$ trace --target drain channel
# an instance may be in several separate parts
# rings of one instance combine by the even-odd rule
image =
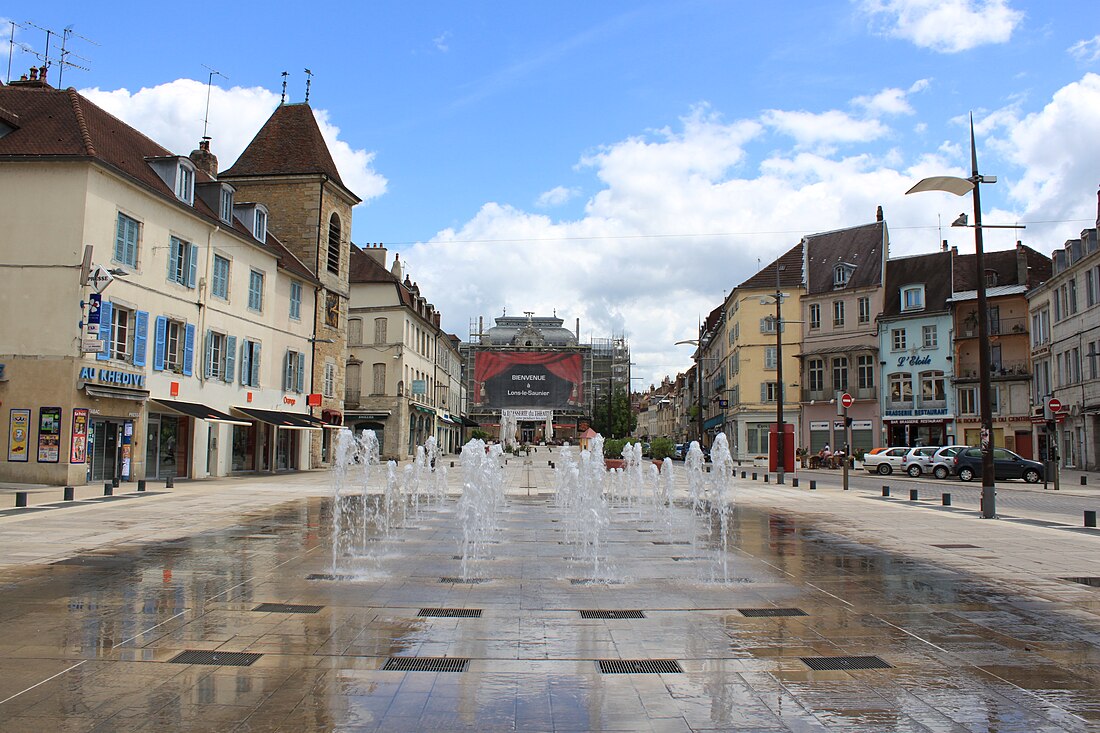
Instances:
[[[602,674],[650,674],[683,673],[683,669],[676,660],[658,659],[656,660],[598,660],[599,669]]]
[[[631,609],[625,610],[579,610],[582,619],[642,619],[646,618],[645,613],[641,610]]]
[[[381,669],[386,671],[437,672],[451,672],[458,673],[465,672],[469,663],[469,659],[463,658],[446,658],[392,657],[387,660]]]
[[[341,581],[348,581],[355,580],[357,576],[326,573],[314,573],[306,576],[306,580],[318,580]]]
[[[844,671],[853,670],[886,669],[893,667],[878,656],[843,656],[841,657],[800,657],[802,661],[813,670],[820,671]]]
[[[421,617],[465,618],[480,618],[482,614],[482,609],[439,608],[421,608],[417,615]]]
[[[786,617],[807,616],[808,614],[802,610],[797,608],[750,608],[746,609],[737,609],[744,617]]]
[[[466,579],[458,577],[441,577],[439,581],[440,583],[463,584],[479,584],[487,582],[490,579],[482,578],[466,578]]]
[[[293,604],[271,603],[262,603],[251,610],[258,612],[285,613],[296,613],[313,614],[318,612],[324,608],[324,606],[318,605],[305,605]]]
[[[232,652],[223,652],[204,650],[185,650],[168,661],[169,663],[214,665],[223,666],[250,666],[263,655],[258,653]]]
[[[1065,577],[1060,579],[1062,580],[1094,587],[1100,587],[1100,577]]]

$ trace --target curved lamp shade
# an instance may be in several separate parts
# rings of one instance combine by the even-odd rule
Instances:
[[[922,179],[905,193],[909,194],[928,191],[946,191],[961,197],[974,189],[974,183],[967,179],[950,176],[938,176]]]

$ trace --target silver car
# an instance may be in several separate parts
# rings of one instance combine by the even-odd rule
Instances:
[[[915,478],[920,476],[923,473],[931,473],[933,469],[933,458],[939,447],[931,446],[924,446],[912,448],[901,458],[900,470],[904,470],[908,475]]]
[[[965,449],[968,446],[962,445],[952,445],[948,446],[940,447],[935,453],[932,460],[932,467],[931,472],[938,479],[945,479],[952,475],[955,469],[954,456],[961,450]]]

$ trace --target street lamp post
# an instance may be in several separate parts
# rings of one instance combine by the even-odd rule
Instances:
[[[675,342],[675,345],[693,345],[697,348],[693,356],[695,362],[697,390],[697,423],[698,439],[701,449],[703,446],[703,434],[704,430],[703,421],[703,405],[702,382],[702,360],[701,353],[702,345],[700,339],[688,339]]]
[[[983,176],[979,174],[976,153],[973,119],[971,114],[970,123],[970,138],[972,175],[966,179],[948,176],[933,177],[920,180],[906,194],[935,190],[946,191],[958,196],[971,192],[973,196],[974,220],[975,260],[977,294],[979,357],[979,393],[981,426],[980,443],[982,462],[982,476],[981,509],[983,518],[996,518],[996,501],[992,437],[991,383],[989,334],[980,197],[980,183],[996,183],[996,176]],[[960,217],[960,225],[965,226],[965,217]]]
[[[782,322],[781,309],[783,299],[790,296],[782,292],[780,276],[786,267],[776,262],[776,293],[761,298],[761,304],[767,304],[770,299],[774,299],[776,308],[775,319],[776,343],[776,398],[777,404],[776,408],[777,430],[776,438],[777,460],[777,483],[783,484],[786,470],[785,455],[784,410],[784,392],[782,350]]]

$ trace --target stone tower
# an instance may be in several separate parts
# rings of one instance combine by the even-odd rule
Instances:
[[[344,185],[309,104],[281,104],[232,166],[217,177],[231,184],[237,189],[237,203],[263,203],[270,212],[269,230],[315,274],[323,287],[317,288],[310,393],[322,394],[319,416],[315,407],[310,411],[328,424],[342,423],[349,286],[349,251],[352,227],[352,208],[362,200]],[[314,432],[310,458],[314,466],[332,461],[332,430]]]

